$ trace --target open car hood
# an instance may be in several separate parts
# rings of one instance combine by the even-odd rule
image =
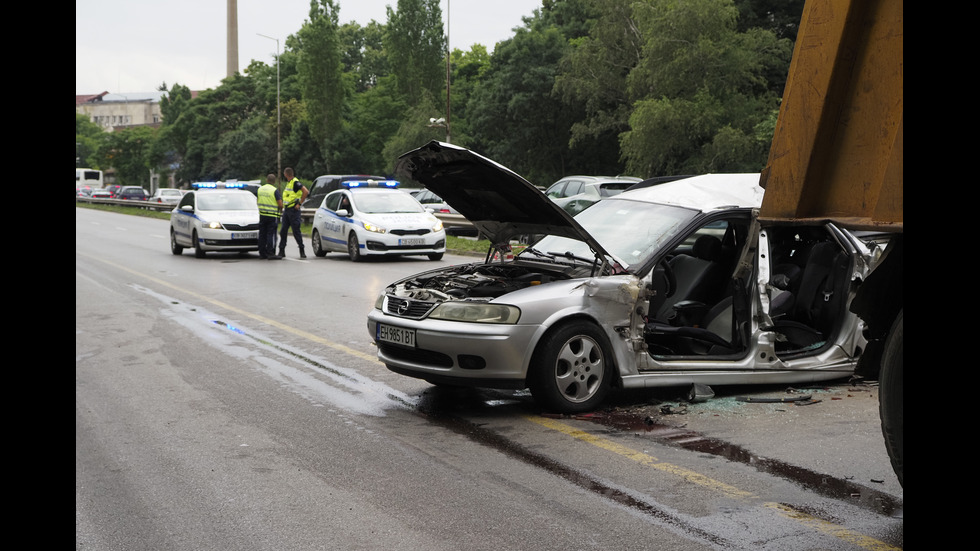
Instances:
[[[516,236],[528,234],[545,234],[562,236],[587,243],[597,255],[612,258],[587,231],[536,187],[509,169],[487,158],[464,148],[436,141],[399,156],[395,169],[397,176],[416,181],[439,196],[473,224],[494,245],[506,245]]]

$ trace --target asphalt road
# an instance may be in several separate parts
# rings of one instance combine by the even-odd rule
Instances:
[[[889,466],[877,420],[877,388],[872,384],[834,384],[811,389],[715,388],[715,398],[693,405],[679,399],[687,389],[619,393],[598,413],[572,418],[542,412],[526,393],[446,389],[393,374],[377,362],[365,319],[383,285],[399,277],[440,265],[474,260],[450,255],[437,263],[421,258],[352,263],[339,253],[300,261],[291,242],[284,262],[261,261],[257,255],[170,255],[167,222],[76,208],[76,549],[112,550],[257,549],[554,550],[621,549],[901,549],[903,545],[903,492]],[[743,400],[799,396],[791,391],[812,395],[811,404]]]

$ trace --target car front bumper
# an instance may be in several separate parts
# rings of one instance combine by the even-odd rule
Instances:
[[[368,316],[367,328],[378,347],[378,358],[391,370],[404,375],[424,379],[434,383],[443,383],[494,388],[524,388],[528,362],[534,341],[542,328],[537,325],[468,323],[428,319],[414,320],[391,316],[375,309]],[[413,333],[412,345],[388,343],[381,339],[380,325]]]

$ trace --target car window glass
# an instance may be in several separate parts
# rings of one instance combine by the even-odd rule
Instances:
[[[180,207],[187,205],[192,205],[193,207],[195,194],[194,192],[189,192],[183,196],[179,204]]]
[[[253,210],[257,209],[257,204],[254,197],[248,193],[228,193],[217,192],[211,193],[201,194],[198,199],[198,204],[197,208],[200,210]]]
[[[328,209],[332,211],[338,211],[338,205],[341,199],[342,193],[334,193],[327,196],[324,202],[324,206]]]
[[[545,194],[549,197],[559,198],[563,196],[561,191],[565,188],[565,183],[564,182],[560,183],[557,183],[548,188]]]
[[[373,193],[356,195],[353,199],[360,212],[372,214],[391,213],[415,213],[423,211],[419,203],[410,196],[400,192],[393,193]]]
[[[674,206],[631,201],[609,200],[596,203],[576,216],[575,220],[609,252],[630,266],[641,266],[649,260],[672,238],[687,226],[697,213],[693,210]],[[587,243],[557,236],[547,236],[535,244],[536,249],[547,252],[563,253],[567,252],[590,259],[593,255]]]

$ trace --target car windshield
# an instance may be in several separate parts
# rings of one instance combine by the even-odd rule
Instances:
[[[198,195],[197,200],[197,208],[201,210],[257,210],[257,202],[254,196],[246,192],[225,193],[221,192],[215,192],[213,193],[203,193]]]
[[[354,194],[353,201],[359,211],[368,214],[401,213],[415,213],[424,212],[424,208],[413,198],[409,195],[401,192],[394,192],[392,193],[380,193]]]
[[[180,196],[181,194],[179,190],[173,189],[163,189],[158,191],[161,196]]]
[[[610,253],[629,266],[640,266],[653,257],[663,244],[688,225],[689,221],[697,215],[697,211],[679,207],[637,201],[613,199],[599,202],[577,215],[574,219]],[[581,241],[555,236],[546,236],[532,246],[534,250],[542,252],[590,258],[594,256],[588,245]]]

